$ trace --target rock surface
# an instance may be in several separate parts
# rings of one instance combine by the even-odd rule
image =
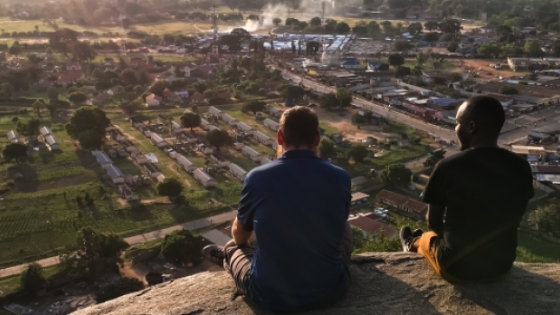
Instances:
[[[351,266],[352,282],[350,289],[345,298],[329,308],[318,310],[306,314],[418,314],[422,315],[435,314],[481,314],[560,315],[560,264],[532,264],[516,263],[508,277],[496,283],[484,284],[453,285],[435,276],[423,259],[416,254],[402,253],[372,253],[353,257]],[[75,315],[102,315],[114,314],[123,315],[154,314],[162,315],[187,314],[265,314],[241,296],[233,300],[234,284],[226,272],[207,272],[166,283],[101,304],[77,311]]]

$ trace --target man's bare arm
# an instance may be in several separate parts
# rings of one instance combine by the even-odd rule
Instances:
[[[240,246],[241,245],[247,245],[250,238],[252,234],[252,231],[246,231],[243,227],[240,221],[236,218],[232,225],[232,237],[236,245]]]
[[[444,206],[435,205],[433,204],[429,204],[428,207],[427,217],[426,218],[428,223],[428,227],[438,235],[442,233],[443,229],[443,219],[445,210]]]

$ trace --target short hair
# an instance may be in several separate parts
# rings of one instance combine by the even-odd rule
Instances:
[[[283,140],[285,145],[290,145],[299,148],[305,146],[312,146],[319,132],[319,121],[317,116],[314,111],[306,107],[301,106],[297,106],[287,110],[283,113],[279,123],[279,130],[283,135]]]
[[[495,98],[488,96],[475,96],[467,100],[466,118],[473,121],[483,128],[481,129],[489,135],[498,137],[505,122],[505,113],[502,104]]]

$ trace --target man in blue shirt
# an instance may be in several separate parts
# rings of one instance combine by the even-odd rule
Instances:
[[[239,293],[247,296],[259,306],[273,312],[298,312],[325,306],[341,298],[349,286],[348,266],[352,249],[352,235],[347,220],[351,197],[351,182],[348,173],[317,157],[316,153],[320,138],[318,117],[307,107],[295,107],[284,112],[277,136],[279,147],[279,159],[252,170],[245,179],[237,216],[232,227],[233,240],[224,247],[209,245],[203,249],[203,256],[228,270],[234,279]],[[256,248],[249,247],[248,242],[254,230],[257,241]]]

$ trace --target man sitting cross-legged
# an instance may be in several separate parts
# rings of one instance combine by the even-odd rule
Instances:
[[[531,170],[526,160],[504,149],[498,147],[497,140],[505,120],[505,116],[501,103],[492,97],[479,96],[468,100],[459,108],[456,119],[456,132],[462,152],[440,161],[433,171],[425,191],[423,199],[428,205],[427,218],[430,232],[423,233],[418,230],[413,233],[409,227],[402,227],[400,235],[405,250],[416,251],[426,259],[435,272],[450,282],[472,282],[497,280],[505,275],[511,268],[516,257],[517,231],[528,202],[533,197],[532,175]]]
[[[237,217],[232,227],[233,240],[224,247],[209,245],[203,249],[203,256],[228,270],[236,283],[238,293],[246,295],[259,306],[272,312],[291,312],[304,311],[325,306],[341,298],[349,285],[348,265],[352,249],[352,235],[347,220],[351,197],[351,184],[349,175],[343,170],[317,157],[315,153],[320,140],[318,118],[312,110],[304,107],[296,107],[283,112],[277,137],[279,152],[283,152],[279,159],[252,170],[245,179]],[[248,242],[254,230],[257,241],[256,248],[249,247]]]

